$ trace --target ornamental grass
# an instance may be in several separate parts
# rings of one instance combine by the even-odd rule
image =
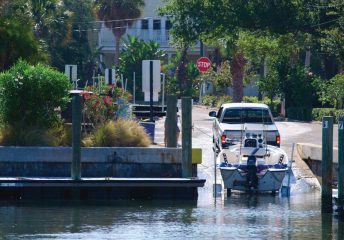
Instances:
[[[132,120],[120,119],[116,121],[108,121],[102,126],[98,128],[88,137],[83,140],[83,145],[87,147],[148,147],[151,143],[149,136],[146,132],[143,127],[136,122]]]

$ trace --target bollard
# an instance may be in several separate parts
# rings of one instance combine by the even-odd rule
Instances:
[[[74,94],[72,98],[72,149],[73,155],[71,167],[71,178],[74,180],[80,180],[81,178],[81,129],[82,107],[82,97],[78,94]]]
[[[343,207],[344,199],[344,149],[343,145],[344,141],[344,119],[343,117],[339,117],[338,122],[338,201],[341,207]]]
[[[182,97],[182,177],[192,177],[192,126],[191,121],[192,123],[192,101],[191,97]]]
[[[325,116],[322,121],[322,187],[321,191],[322,205],[322,212],[332,212],[332,190],[333,168],[333,117]]]
[[[165,127],[165,136],[166,143],[165,143],[167,147],[174,147],[174,149],[177,145],[176,133],[177,121],[176,111],[177,105],[177,99],[175,95],[168,95],[167,98],[167,109]]]

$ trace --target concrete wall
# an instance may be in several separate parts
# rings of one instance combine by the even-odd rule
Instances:
[[[181,165],[182,153],[180,148],[82,148],[81,156],[82,168],[82,177],[181,177]],[[68,147],[0,147],[0,177],[18,176],[23,177],[70,177],[70,169],[72,157],[72,148]],[[197,176],[197,166],[193,164],[193,176]]]
[[[322,153],[322,147],[318,145],[306,143],[297,143],[297,145],[296,145],[299,156],[305,161],[312,171],[317,177],[320,183],[321,183],[321,175],[322,167],[321,169]],[[338,149],[334,147],[333,152],[333,181],[337,183],[338,175]]]

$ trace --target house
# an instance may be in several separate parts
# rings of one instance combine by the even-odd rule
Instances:
[[[128,35],[135,36],[142,39],[146,41],[154,41],[159,43],[161,50],[165,51],[168,61],[176,54],[176,48],[170,44],[170,36],[169,31],[171,27],[171,22],[165,17],[158,16],[156,9],[162,5],[163,0],[145,0],[145,6],[142,13],[141,17],[135,21],[131,27],[127,27],[126,33],[121,37],[125,39]],[[104,62],[107,67],[109,67],[113,65],[115,53],[115,37],[110,29],[107,28],[104,23],[101,23],[100,30],[98,34],[97,48],[101,49],[102,56],[101,57],[101,61]],[[199,48],[201,44],[197,43],[194,48],[190,49],[189,54],[191,57],[191,59],[197,59],[199,56]]]

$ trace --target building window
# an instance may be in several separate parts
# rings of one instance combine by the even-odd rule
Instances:
[[[172,21],[168,20],[167,19],[166,23],[165,27],[166,25],[166,30],[170,30],[172,26],[171,22]]]
[[[156,30],[160,30],[161,28],[161,20],[153,20],[153,29]]]
[[[147,19],[143,19],[142,21],[141,19],[141,28],[144,29],[148,29],[148,20]]]

